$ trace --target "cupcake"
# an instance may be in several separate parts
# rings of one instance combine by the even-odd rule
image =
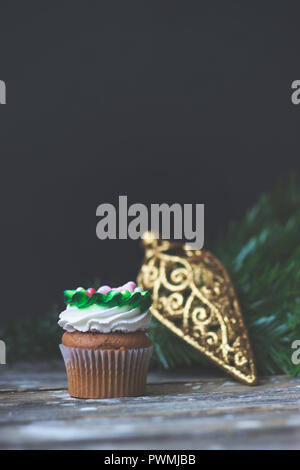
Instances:
[[[149,292],[138,288],[134,282],[129,282],[122,287],[114,288],[103,286],[97,290],[90,288],[86,290],[82,288],[65,291],[65,297],[66,309],[60,314],[58,324],[67,331],[63,334],[60,347],[66,366],[69,392],[71,396],[81,398],[106,398],[141,395],[145,393],[147,371],[152,349],[152,343],[144,330],[148,328],[151,318],[149,308],[151,304],[151,297]]]

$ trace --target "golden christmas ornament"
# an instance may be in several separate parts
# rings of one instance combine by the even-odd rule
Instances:
[[[145,259],[138,277],[138,283],[141,288],[150,290],[153,298],[151,312],[162,324],[189,344],[198,350],[228,373],[247,384],[253,384],[257,383],[257,378],[254,360],[246,329],[235,292],[229,276],[221,262],[209,251],[201,250],[191,250],[188,245],[159,239],[151,232],[146,232],[143,237],[143,244],[145,248]]]

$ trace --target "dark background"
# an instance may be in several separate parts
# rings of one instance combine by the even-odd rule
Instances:
[[[87,280],[96,278],[115,285],[135,278],[142,256],[138,241],[99,241],[96,237],[96,207],[103,202],[116,203],[119,195],[128,194],[129,203],[140,202],[148,204],[155,202],[205,203],[206,247],[225,229],[229,221],[241,217],[262,191],[270,190],[279,178],[299,168],[299,136],[300,108],[291,104],[291,81],[300,78],[300,52],[299,2],[189,1],[132,2],[128,1],[48,1],[40,2],[0,1],[0,78],[7,83],[7,105],[0,106],[1,204],[1,322],[10,321],[19,315],[42,314],[54,304],[61,304],[63,290],[81,285],[87,287]]]

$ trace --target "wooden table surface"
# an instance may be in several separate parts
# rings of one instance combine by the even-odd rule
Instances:
[[[16,371],[0,366],[0,449],[106,449],[110,450],[145,449],[169,450],[178,449],[300,449],[300,378],[277,376],[263,378],[258,386],[250,387],[223,377],[205,377],[198,371],[189,371],[173,374],[150,374],[146,396],[134,398],[88,400],[72,398],[67,394],[65,372],[61,371],[24,370]]]

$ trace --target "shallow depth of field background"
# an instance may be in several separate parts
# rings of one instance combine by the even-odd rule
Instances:
[[[300,111],[290,100],[292,81],[300,78],[299,55],[299,4],[272,2],[239,4],[235,2],[195,2],[188,5],[176,1],[132,4],[125,2],[80,2],[76,1],[12,3],[4,0],[0,8],[0,78],[7,82],[7,105],[0,107],[1,195],[1,324],[17,321],[18,317],[34,314],[41,315],[54,304],[62,305],[62,290],[80,285],[87,287],[87,280],[98,279],[104,283],[115,285],[135,278],[143,254],[137,241],[99,241],[96,237],[96,207],[103,202],[117,203],[119,195],[128,195],[128,203],[205,203],[206,248],[225,230],[229,221],[241,217],[261,192],[270,190],[280,177],[300,168],[298,143]]]

